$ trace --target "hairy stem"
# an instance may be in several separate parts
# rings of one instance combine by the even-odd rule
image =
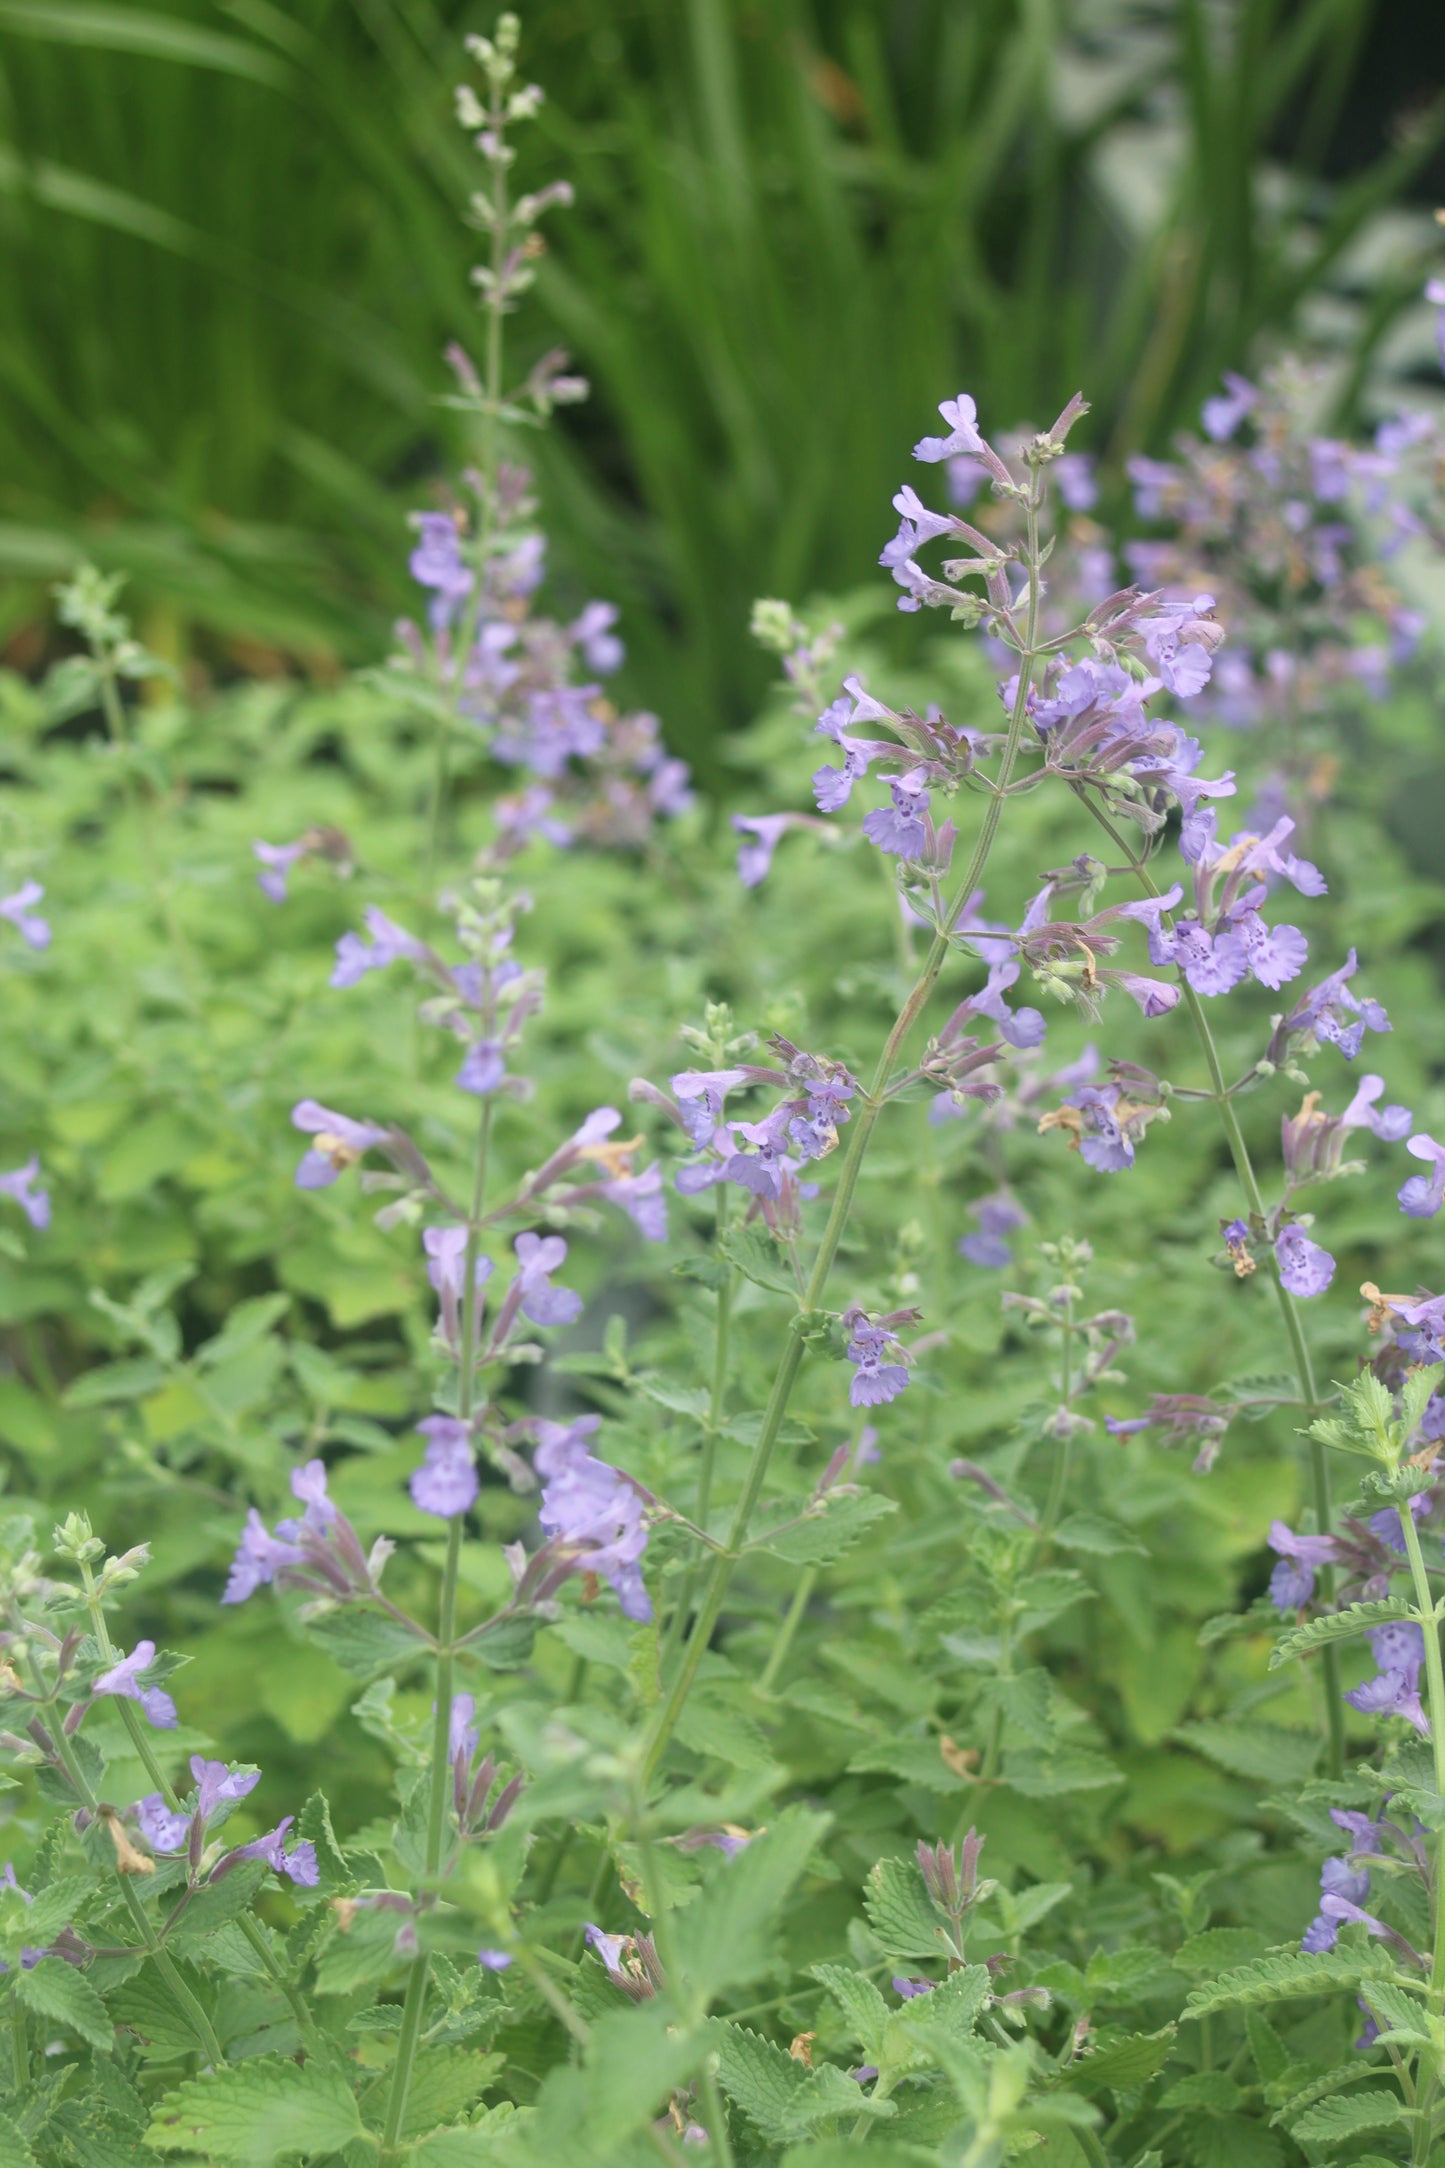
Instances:
[[[436,1683],[424,1876],[429,1883],[440,1873],[447,1829],[452,1773],[448,1753],[453,1695],[457,1597],[464,1515],[455,1515],[449,1522],[438,1614]],[[474,1402],[479,1312],[476,1274],[490,1150],[492,1107],[490,1098],[482,1098],[471,1207],[464,1261],[464,1290],[458,1378],[458,1417],[469,1422]],[[429,1974],[429,1956],[423,1948],[413,1960],[407,1983],[378,2168],[387,2168],[396,2159],[424,2012]]]
[[[700,1453],[697,1497],[694,1514],[697,1526],[705,1532],[710,1513],[717,1441],[725,1402],[729,1360],[731,1316],[736,1289],[737,1273],[730,1269],[718,1290],[713,1364],[709,1404]],[[659,1669],[665,1676],[686,1628],[695,1589],[699,1560],[695,1550],[690,1558],[659,1658]],[[725,1184],[715,1187],[715,1252],[720,1263],[730,1214]]]
[[[1267,1210],[1232,1098],[1228,1091],[1212,1030],[1200,998],[1180,973],[1181,991],[1209,1073],[1212,1091],[1238,1178],[1251,1212],[1264,1219]],[[1313,1365],[1295,1298],[1283,1284],[1276,1262],[1271,1278],[1287,1337],[1302,1401],[1311,1412],[1320,1405]],[[1329,1642],[1319,1651],[1325,1686],[1327,1738],[1330,1773],[1338,1778],[1344,1763],[1344,1725],[1338,1646]],[[1329,1475],[1325,1447],[1316,1439],[1309,1440],[1312,1500],[1319,1534],[1329,1534],[1332,1512]],[[1104,811],[1081,791],[1078,795],[1126,859],[1144,890],[1156,900],[1161,893],[1144,859],[1140,858]],[[1333,1570],[1327,1566],[1320,1570],[1321,1593],[1327,1605],[1333,1592]]]
[[[1038,491],[1034,489],[1027,509],[1029,589],[1026,638],[1020,654],[1018,684],[1000,764],[965,876],[931,944],[921,974],[912,987],[888,1035],[867,1092],[851,1123],[849,1143],[830,1211],[801,1306],[790,1326],[725,1550],[718,1554],[672,1686],[653,1724],[644,1761],[644,1783],[656,1772],[714,1630],[737,1562],[741,1554],[803,1358],[804,1345],[799,1328],[804,1315],[819,1309],[851,1210],[865,1152],[904,1045],[931,994],[948,955],[952,929],[981,880],[996,838],[1004,800],[1026,730],[1028,694],[1035,662],[1040,582],[1038,559]]]

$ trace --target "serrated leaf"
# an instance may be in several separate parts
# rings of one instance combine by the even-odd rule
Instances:
[[[307,1633],[332,1660],[354,1676],[368,1680],[423,1652],[426,1643],[399,1622],[378,1612],[349,1605],[314,1617],[307,1621]]]
[[[733,1267],[749,1280],[767,1289],[797,1298],[797,1283],[786,1254],[773,1239],[748,1226],[738,1226],[730,1230],[720,1246],[723,1255]]]
[[[1205,1720],[1179,1726],[1171,1736],[1230,1773],[1261,1783],[1299,1783],[1312,1774],[1322,1746],[1316,1734],[1264,1724],[1252,1724],[1227,1720]]]
[[[1316,1953],[1298,1952],[1259,1959],[1190,1992],[1182,2013],[1188,2017],[1201,2017],[1226,2008],[1256,2006],[1347,1989],[1358,1990],[1362,1981],[1382,1975],[1388,1977],[1393,1968],[1381,1951],[1337,1951]]]
[[[889,1957],[899,1959],[937,1958],[942,1953],[942,1927],[928,1897],[920,1872],[911,1861],[892,1858],[879,1861],[867,1876],[863,1894],[864,1909],[877,1942]]]
[[[790,1563],[815,1565],[830,1564],[854,1547],[874,1524],[898,1511],[894,1501],[872,1491],[839,1488],[828,1492],[803,1517],[769,1535],[766,1531],[754,1539],[749,1548],[763,1550]]]
[[[1010,1751],[1004,1757],[1000,1781],[1028,1798],[1052,1798],[1083,1790],[1099,1789],[1124,1781],[1123,1774],[1106,1756],[1088,1749],[1062,1746],[1052,1752]]]
[[[408,2094],[402,2136],[414,2139],[442,2124],[452,2122],[465,2109],[475,2106],[503,2066],[504,2059],[500,2054],[479,2052],[459,2046],[423,2047],[416,2058]]]
[[[1281,2168],[1285,2147],[1275,2132],[1254,2118],[1242,2115],[1203,2114],[1185,2117],[1185,2133],[1188,2158],[1193,2168]]]
[[[1404,1598],[1389,1598],[1354,1604],[1343,1610],[1312,1620],[1285,1633],[1270,1652],[1268,1668],[1272,1670],[1319,1647],[1365,1633],[1390,1622],[1415,1618],[1415,1607]]]
[[[1147,1555],[1147,1549],[1118,1524],[1102,1516],[1086,1512],[1076,1512],[1065,1517],[1054,1531],[1053,1540],[1059,1548],[1103,1556],[1110,1556],[1128,1552]]]
[[[1189,2072],[1165,2090],[1156,2104],[1162,2110],[1190,2107],[1200,2107],[1219,2112],[1227,2112],[1237,2106],[1240,2098],[1240,2088],[1222,2070]]]
[[[1290,2125],[1307,2110],[1321,2100],[1378,2078],[1380,2072],[1368,2064],[1357,2062],[1322,2073],[1293,2091],[1270,2119],[1273,2125]]]
[[[1288,2066],[1291,2057],[1283,2041],[1268,2020],[1256,2010],[1247,2010],[1245,2014],[1246,2033],[1257,2071],[1264,2085],[1272,2086]]]
[[[7,1934],[17,1923],[22,1931],[17,1939],[36,1948],[53,1941],[63,1928],[71,1924],[81,1908],[98,1886],[95,1882],[81,1876],[68,1876],[55,1881],[36,1893],[28,1904],[14,1892],[5,1906]]]
[[[143,1398],[157,1390],[165,1381],[166,1373],[161,1363],[150,1357],[124,1359],[101,1365],[84,1373],[68,1386],[63,1397],[63,1405],[70,1410],[86,1410]]]
[[[864,2061],[878,2064],[882,2058],[883,2035],[891,2013],[879,1989],[865,1976],[844,1965],[824,1963],[811,1967],[813,1977],[823,1985],[839,2009],[852,2034],[864,2050]]]
[[[317,1791],[309,1797],[298,1820],[296,1835],[298,1839],[309,1841],[314,1847],[320,1877],[319,1888],[326,1894],[348,1893],[358,1888],[357,1880],[340,1849],[332,1824],[329,1803],[324,1793]]]
[[[1106,2088],[1130,2089],[1141,2085],[1163,2068],[1173,2050],[1176,2028],[1170,2025],[1155,2033],[1129,2035],[1102,2044],[1068,2067],[1061,2080],[1069,2089],[1087,2094]]]
[[[1354,2093],[1346,2097],[1336,2096],[1320,2101],[1294,2122],[1291,2134],[1300,2145],[1334,2147],[1366,2131],[1383,2129],[1408,2120],[1407,2111],[1399,2096],[1381,2090],[1368,2093]]]
[[[1054,1748],[1057,1731],[1053,1710],[1052,1684],[1047,1670],[1037,1667],[1017,1674],[990,1677],[983,1682],[979,1695],[980,1707],[998,1710],[1008,1722],[1047,1753]]]
[[[144,2141],[156,2151],[191,2151],[254,2168],[263,2168],[287,2155],[337,2152],[364,2135],[356,2100],[340,2076],[316,2066],[259,2059],[220,2070],[175,2088],[156,2104]]]
[[[39,2014],[59,2022],[103,2052],[110,2052],[115,2032],[105,2005],[95,1988],[77,1968],[58,1958],[45,1958],[31,1968],[16,1973],[13,1993],[22,2004]]]
[[[181,2054],[196,2052],[203,2047],[188,2019],[154,1967],[148,1963],[135,1975],[107,1995],[109,2011],[115,2025],[129,2035],[141,2053],[169,2059]],[[196,1982],[194,1973],[189,1984]]]
[[[1267,1939],[1255,1929],[1224,1927],[1205,1930],[1187,1940],[1170,1960],[1178,1971],[1197,1974],[1215,1974],[1239,1967],[1265,1954]]]
[[[711,1997],[726,1987],[747,1982],[767,1970],[773,1959],[784,1903],[805,1868],[810,1853],[830,1825],[829,1818],[792,1805],[782,1810],[767,1828],[730,1860],[719,1862],[696,1900],[675,1919],[674,1936],[682,1966],[696,1993]]]
[[[1391,2038],[1394,2043],[1430,2044],[1430,2022],[1426,2006],[1402,1987],[1386,1981],[1365,1982],[1361,1992],[1383,2035]]]

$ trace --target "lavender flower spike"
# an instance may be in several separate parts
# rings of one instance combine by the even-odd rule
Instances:
[[[587,1442],[599,1426],[599,1417],[582,1417],[567,1425],[544,1421],[539,1424],[535,1464],[544,1481],[539,1519],[548,1536],[577,1552],[577,1567],[606,1579],[617,1595],[624,1616],[646,1623],[654,1614],[639,1566],[648,1541],[642,1496],[617,1470],[587,1453]]]
[[[157,1728],[175,1728],[178,1721],[175,1702],[161,1687],[144,1688],[138,1682],[138,1674],[149,1668],[156,1659],[156,1647],[152,1640],[139,1641],[130,1655],[121,1659],[94,1682],[91,1689],[92,1696],[115,1695],[138,1702],[150,1723]]]

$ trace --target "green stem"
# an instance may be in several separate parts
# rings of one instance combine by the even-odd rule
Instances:
[[[1058,1446],[1051,1483],[1037,1545],[1038,1551],[1046,1550],[1059,1517],[1065,1495],[1071,1457],[1073,1437],[1071,1418]],[[1061,1407],[1066,1419],[1070,1416],[1069,1405],[1072,1387],[1072,1351],[1074,1296],[1072,1291],[1065,1297],[1065,1310],[1062,1326],[1061,1379]]]
[[[1266,1215],[1265,1202],[1223,1072],[1212,1031],[1200,998],[1180,973],[1180,986],[1210,1077],[1213,1094],[1240,1183],[1251,1212],[1263,1219]],[[1311,1412],[1320,1405],[1311,1357],[1295,1299],[1282,1282],[1276,1261],[1271,1278],[1283,1322],[1302,1399]],[[1329,1642],[1319,1653],[1324,1679],[1329,1766],[1332,1776],[1341,1776],[1344,1760],[1344,1720],[1338,1645]],[[1329,1534],[1332,1516],[1329,1473],[1324,1445],[1313,1437],[1309,1442],[1312,1499],[1318,1533]],[[1145,864],[1101,808],[1080,791],[1079,796],[1128,862],[1145,891],[1156,900],[1162,893]],[[1327,1608],[1333,1592],[1333,1568],[1319,1569],[1322,1598]]]
[[[928,1001],[948,955],[952,928],[982,878],[996,837],[1006,794],[1025,734],[1029,690],[1035,661],[1041,581],[1038,557],[1038,489],[1033,490],[1027,509],[1029,589],[1026,638],[1019,659],[1018,685],[998,773],[964,878],[928,951],[923,970],[907,996],[886,1041],[867,1092],[852,1121],[846,1156],[800,1311],[791,1323],[725,1549],[717,1555],[699,1611],[670,1691],[652,1727],[643,1765],[643,1784],[651,1780],[671,1736],[715,1628],[760,1495],[805,1351],[799,1328],[803,1315],[818,1311],[851,1209],[866,1149],[905,1042]]]
[[[116,1865],[116,1879],[149,1955],[199,2041],[210,2064],[217,2068],[224,2067],[224,2054],[209,2017],[163,1947],[144,1905],[129,1878]],[[99,1805],[59,1720],[51,1728],[51,1737],[74,1790],[93,1819],[100,1816]]]
[[[1410,1502],[1401,1501],[1399,1513],[1417,1606],[1421,1615],[1436,1787],[1437,1793],[1445,1797],[1445,1670],[1442,1666],[1439,1624],[1435,1617],[1435,1603]],[[1445,1998],[1445,1834],[1437,1833],[1435,1844],[1435,1932],[1430,1984],[1432,2006],[1438,2011]]]
[[[818,1567],[807,1567],[801,1576],[758,1685],[758,1691],[765,1695],[771,1692],[775,1681],[784,1663],[817,1583],[819,1572]]]
[[[439,1875],[447,1833],[452,1774],[448,1752],[453,1694],[457,1599],[464,1515],[450,1519],[439,1602],[436,1679],[424,1876],[429,1884]],[[471,1208],[464,1259],[463,1304],[457,1395],[459,1419],[469,1423],[474,1404],[479,1308],[476,1274],[490,1150],[492,1102],[484,1097],[480,1114]],[[398,2156],[408,2094],[422,2026],[429,1975],[429,1955],[423,1947],[411,1963],[377,2168],[387,2168]]]
[[[700,1455],[695,1519],[698,1527],[706,1532],[710,1512],[717,1443],[725,1400],[729,1361],[731,1318],[738,1276],[731,1269],[717,1292],[717,1311],[710,1396]],[[681,1588],[659,1656],[659,1672],[666,1676],[686,1627],[692,1604],[699,1562],[695,1549],[688,1562]],[[725,1184],[715,1187],[715,1253],[720,1263],[730,1214]]]
[[[25,2007],[12,1992],[10,2000],[10,2020],[14,2090],[18,2101],[27,2094],[30,2080],[28,2042]]]

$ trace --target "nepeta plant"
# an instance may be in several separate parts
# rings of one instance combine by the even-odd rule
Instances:
[[[1400,1143],[1422,1164],[1399,1185],[1402,1228],[1440,1209],[1445,1152],[1375,1075],[1339,1076],[1390,1023],[1349,954],[1307,972],[1327,874],[1299,849],[1303,801],[1230,818],[1239,783],[1180,717],[1215,711],[1235,639],[1350,680],[1326,627],[1344,589],[1404,631],[1363,557],[1392,451],[1309,444],[1311,511],[1288,419],[1241,378],[1205,417],[1225,467],[1192,450],[1146,508],[1179,524],[1155,587],[1114,584],[1073,399],[1050,429],[995,443],[961,394],[914,457],[952,493],[948,510],[905,485],[883,559],[904,610],[977,635],[997,706],[887,700],[846,659],[847,632],[765,601],[754,621],[822,745],[807,804],[736,816],[742,896],[693,902],[665,825],[688,797],[650,716],[618,717],[596,682],[622,660],[608,606],[541,615],[544,546],[514,441],[580,388],[557,355],[511,385],[503,333],[562,185],[516,194],[512,129],[537,110],[504,17],[458,110],[481,156],[483,360],[451,357],[477,463],[417,525],[411,568],[428,601],[397,662],[366,681],[427,767],[420,887],[365,902],[296,1003],[326,1021],[290,1094],[290,1238],[373,1222],[416,1297],[372,1367],[276,1329],[289,1295],[252,1295],[191,1351],[178,1309],[191,1267],[158,1260],[124,1300],[93,1298],[119,1355],[69,1391],[69,1410],[141,1407],[153,1444],[125,1436],[124,1475],[223,1518],[230,1567],[108,1547],[78,1511],[55,1530],[52,1572],[22,1511],[0,1522],[0,1676],[18,1797],[44,1827],[0,1894],[17,2158],[89,2167],[149,2149],[211,2161],[714,2163],[819,2168],[864,2143],[898,2160],[983,2168],[1044,2146],[1058,2164],[1275,2157],[1265,2109],[1305,2148],[1369,2136],[1426,2164],[1441,2124],[1445,1700],[1433,1583],[1445,1415],[1441,1299],[1366,1291],[1379,1348],[1357,1378],[1322,1396],[1305,1305],[1332,1290],[1346,1240],[1324,1191]],[[1308,1511],[1258,1519],[1270,1593],[1209,1623],[1209,1644],[1254,1643],[1289,1616],[1270,1662],[1310,1656],[1318,1736],[1233,1715],[1153,1730],[1261,1787],[1326,1856],[1313,1919],[1291,1883],[1283,1951],[1227,1916],[1264,1832],[1237,1829],[1192,1872],[1119,1870],[1099,1802],[1119,1795],[1097,1608],[1148,1644],[1140,1530],[1167,1511],[1168,1572],[1187,1578],[1212,1506],[1190,1512],[1234,1425],[1289,1413],[1307,1435]],[[544,905],[603,845],[667,872],[677,924],[729,913],[724,945],[764,944],[770,897],[814,844],[833,884],[864,865],[894,947],[892,1019],[870,1045],[852,994],[824,1021],[719,969],[711,997],[628,1093],[600,1084],[608,1037],[559,1024],[521,863]],[[1029,1153],[1068,1161],[1080,1213],[1184,1157],[1211,1106],[1234,1174],[1216,1240],[1187,1269],[1228,1289],[1256,1343],[1274,1332],[1290,1368],[1202,1390],[1188,1333],[1164,1343],[1189,1373],[1143,1407],[1121,1367],[1158,1317],[1115,1302],[1102,1242],[1032,1227]],[[297,1792],[187,1723],[182,1659],[157,1645],[168,1570],[191,1634],[259,1635],[358,1683],[355,1720],[392,1789],[385,1812],[352,1811],[336,1780]],[[102,708],[148,859],[171,777],[119,691],[153,672],[105,586],[80,578],[63,608],[85,645],[69,696]],[[315,899],[303,860],[378,886],[378,863],[324,818],[245,860],[279,944]],[[1361,2045],[1275,2030],[1263,2007],[1348,1989],[1365,2007]],[[147,866],[176,1001],[194,1025],[202,977],[157,859]],[[976,1292],[1002,1275],[1002,1326],[962,1394],[950,1369]],[[16,971],[42,969],[41,887],[22,862],[6,903]],[[38,1156],[0,1180],[38,1243],[74,1208],[40,1188]],[[329,1061],[328,1033],[411,1034],[395,1065]],[[482,833],[481,755],[524,778]],[[230,1118],[259,1099],[215,1062],[202,1087]],[[1280,1113],[1278,1162],[1250,1148],[1249,1102]],[[1052,1022],[1079,1017],[1119,1050],[1051,1046]],[[1010,824],[1061,860],[1022,885]],[[952,1399],[983,1401],[1005,1376],[1015,1399],[956,1431]],[[402,975],[417,992],[414,1022],[369,1023]],[[1333,1453],[1365,1466],[1360,1500],[1332,1496]],[[1365,1639],[1375,1668],[1347,1688],[1341,1665]],[[570,1113],[544,1089],[563,1048]]]

